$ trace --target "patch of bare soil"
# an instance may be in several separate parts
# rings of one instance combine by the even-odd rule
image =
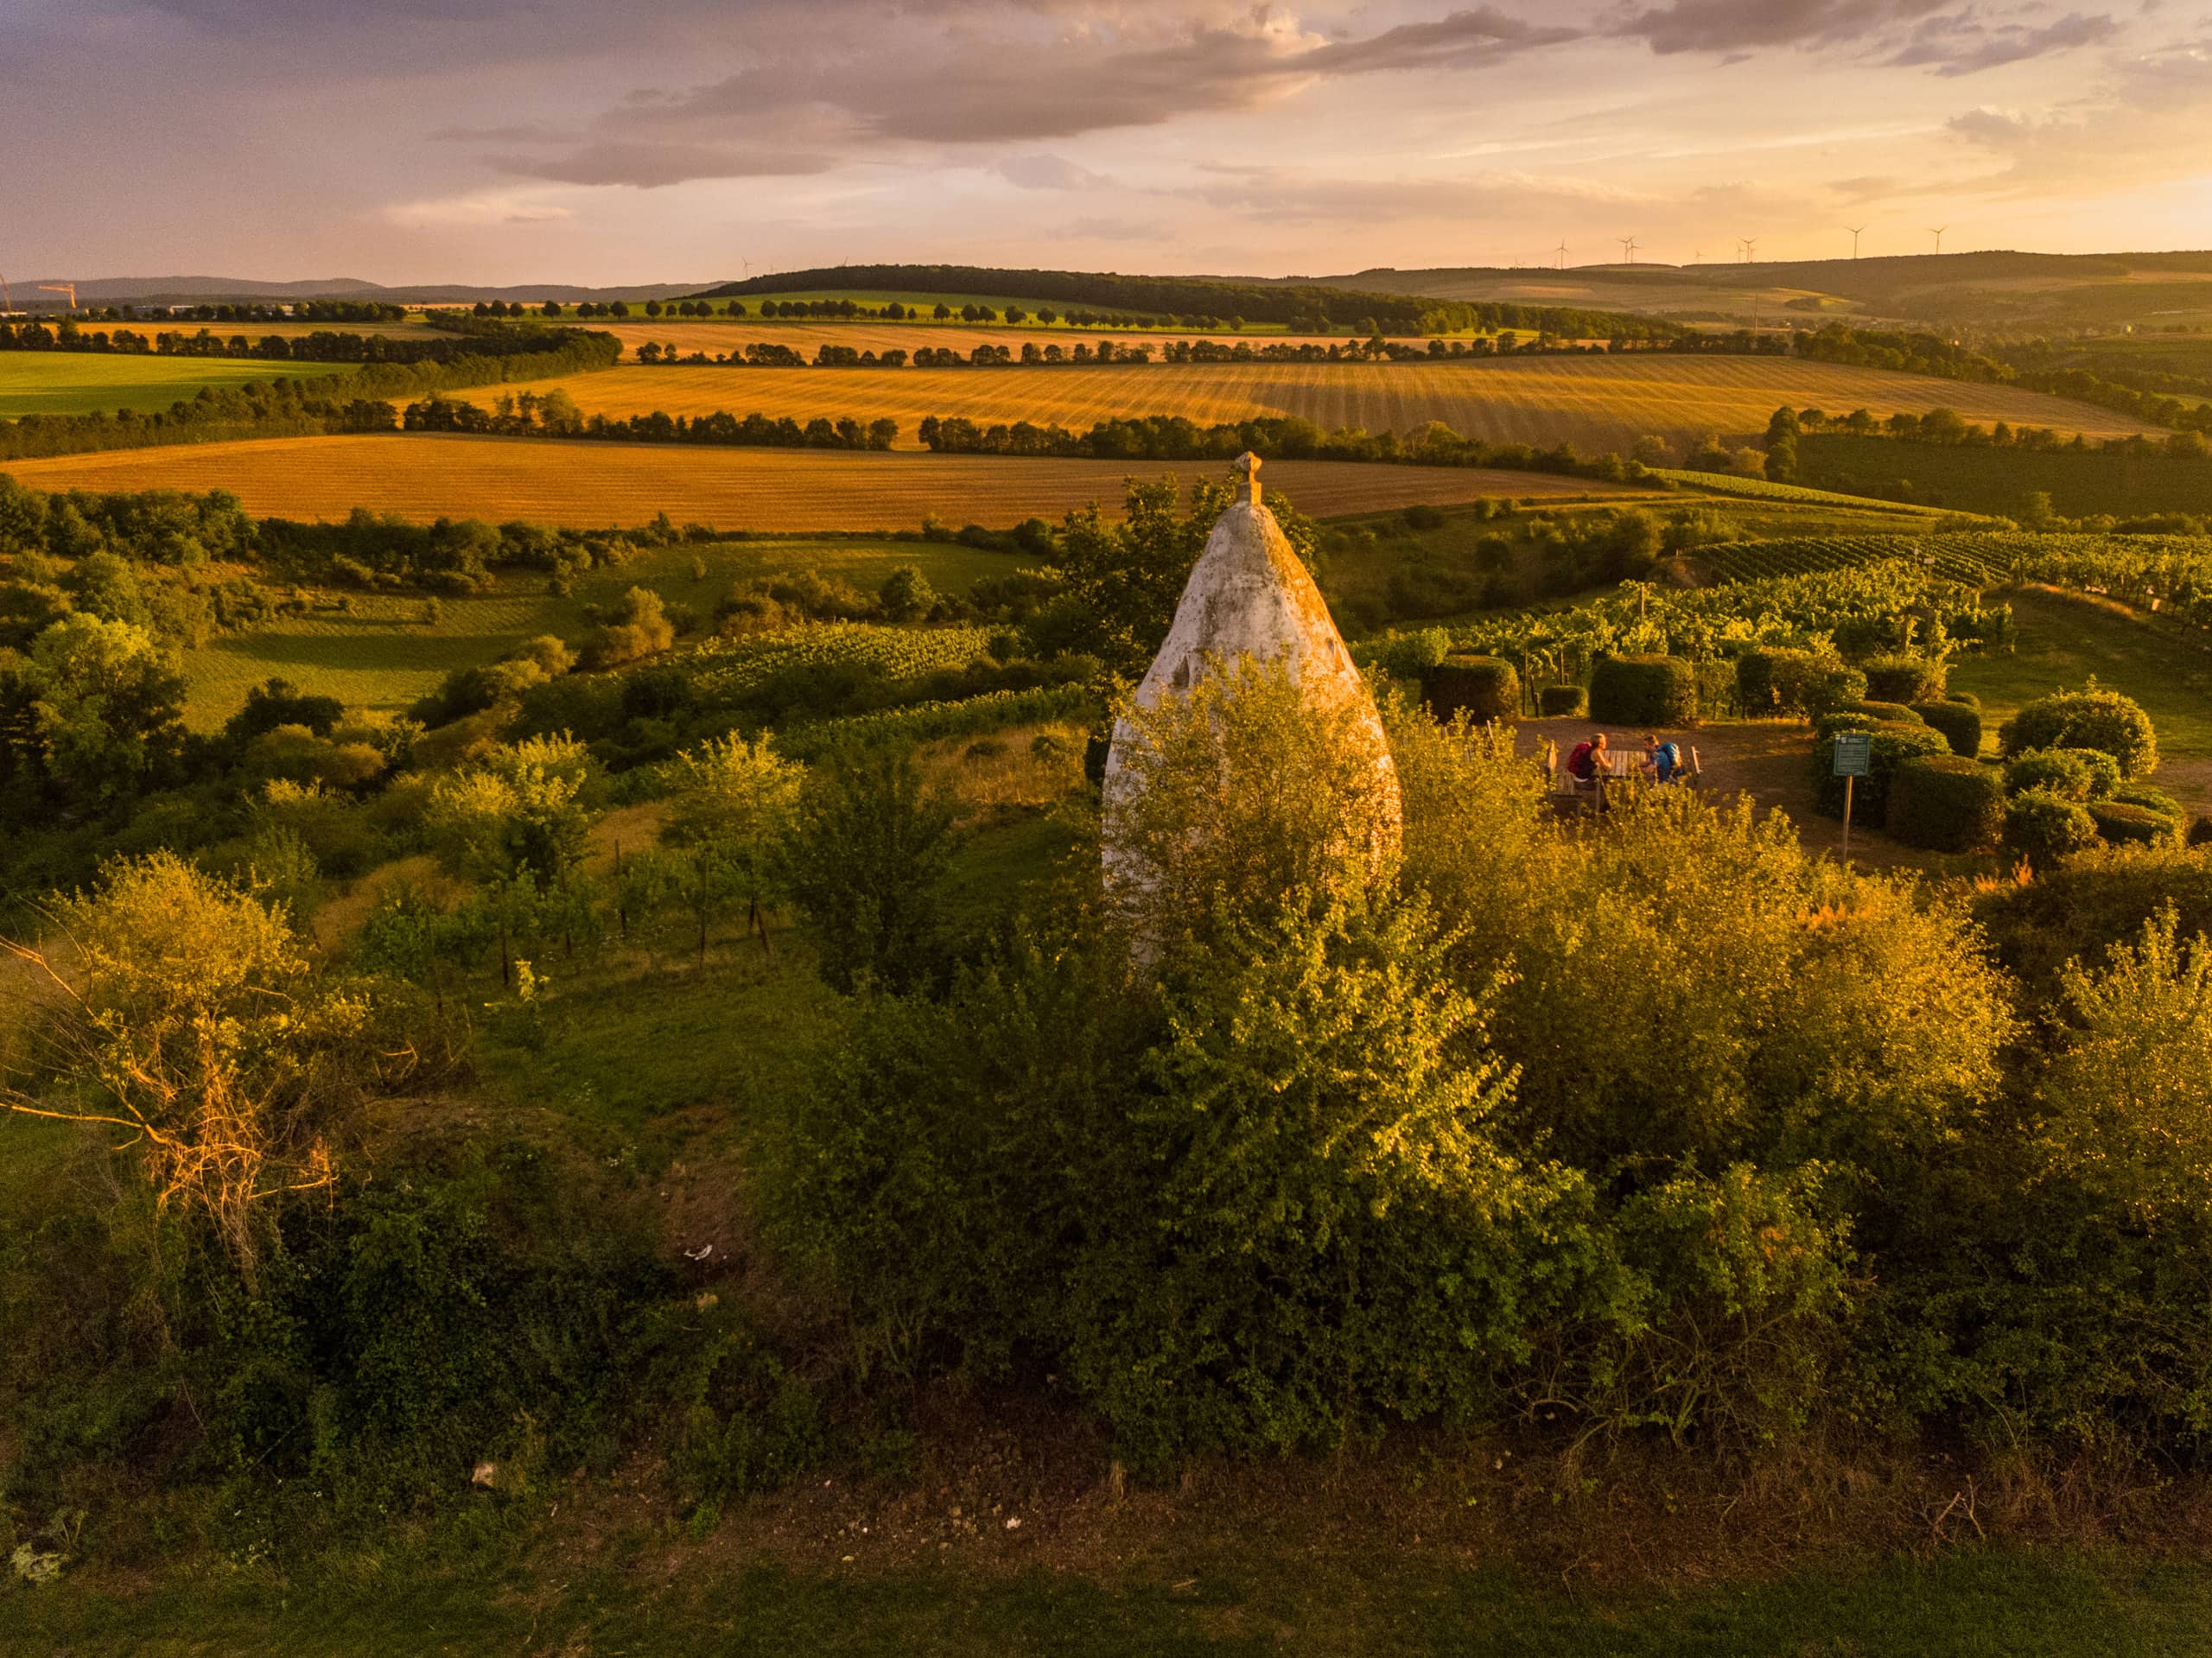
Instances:
[[[1762,816],[1778,810],[1789,819],[1808,850],[1842,854],[1842,823],[1819,813],[1808,759],[1812,739],[1807,727],[1795,721],[1719,721],[1655,734],[1694,752],[1700,792],[1716,801],[1746,796]],[[1523,720],[1516,730],[1516,752],[1540,757],[1548,740],[1563,755],[1577,743],[1602,731],[1614,751],[1641,749],[1643,728],[1601,725],[1580,717]],[[1942,861],[1891,841],[1861,820],[1852,826],[1849,853],[1853,865],[1871,869],[1949,867],[1956,860]]]

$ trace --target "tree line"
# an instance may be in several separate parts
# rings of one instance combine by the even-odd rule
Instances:
[[[53,352],[326,363],[448,363],[466,356],[501,357],[558,349],[567,336],[541,332],[470,329],[455,337],[438,335],[410,338],[319,330],[306,335],[223,336],[204,328],[194,334],[164,330],[151,335],[126,327],[87,332],[66,321],[54,328],[34,321],[20,324],[0,323],[0,351]]]
[[[1911,372],[1969,382],[2009,384],[2113,410],[2144,422],[2196,432],[2212,432],[2212,386],[2177,377],[2141,375],[2121,371],[2131,384],[2079,368],[2056,368],[2034,365],[2050,349],[2044,341],[2006,350],[2023,358],[2022,365],[1985,354],[1959,342],[1924,332],[1862,330],[1832,322],[1814,332],[1796,335],[1796,354],[1810,359]],[[2194,403],[2171,393],[2176,391],[2196,394]]]
[[[899,423],[887,418],[864,423],[854,418],[815,417],[803,424],[792,417],[770,417],[757,412],[741,418],[724,410],[696,416],[671,416],[658,411],[626,416],[582,416],[567,395],[556,391],[541,397],[501,398],[493,410],[438,397],[408,405],[402,420],[404,430],[655,442],[684,442],[735,447],[772,447],[883,451],[896,444]]]
[[[1295,416],[1263,416],[1205,427],[1181,416],[1116,417],[1096,423],[1080,435],[1056,424],[1038,425],[1029,422],[982,425],[964,416],[925,416],[917,435],[931,452],[1139,461],[1228,460],[1249,450],[1280,459],[1319,459],[1363,462],[1545,472],[1612,481],[1655,481],[1643,464],[1611,454],[1586,459],[1566,442],[1547,450],[1522,444],[1494,445],[1459,435],[1441,422],[1431,422],[1408,435],[1352,429],[1327,429]]]
[[[1573,337],[1661,339],[1684,334],[1683,326],[1657,319],[1599,310],[1440,300],[1420,295],[1353,291],[1305,283],[1267,283],[1084,272],[955,266],[887,264],[846,266],[784,273],[719,285],[699,297],[730,298],[791,289],[852,289],[949,294],[1014,293],[1056,302],[1083,303],[1134,312],[1212,315],[1278,323],[1297,331],[1325,332],[1355,319],[1370,320],[1383,331],[1404,334],[1490,333],[1501,328],[1545,330]]]

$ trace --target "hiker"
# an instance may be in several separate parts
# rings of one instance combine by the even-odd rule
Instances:
[[[1568,774],[1579,782],[1588,783],[1595,778],[1607,756],[1608,739],[1602,731],[1576,746],[1570,753],[1566,765]]]
[[[1643,738],[1643,768],[1646,773],[1662,785],[1670,783],[1681,769],[1682,759],[1680,745],[1671,739],[1662,744],[1653,734],[1646,733]]]

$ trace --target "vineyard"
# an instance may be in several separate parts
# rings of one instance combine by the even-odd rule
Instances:
[[[1874,511],[1904,518],[1933,518],[1944,516],[1943,509],[1877,499],[1744,475],[1659,467],[1653,467],[1654,474],[1675,484],[1707,492],[1753,500],[1807,505],[1846,506],[1859,511]]]
[[[1392,633],[1354,647],[1355,657],[1403,676],[1457,647],[1528,663],[1536,682],[1575,680],[1599,655],[1659,653],[1703,660],[1731,655],[1751,646],[1832,644],[1846,651],[1864,651],[1903,645],[1909,619],[1917,613],[1936,618],[1936,630],[1918,629],[1923,641],[1933,632],[1965,642],[2002,632],[2008,619],[2005,607],[1986,606],[1975,585],[1948,580],[1913,559],[1894,558],[1854,567],[1734,581],[1701,589],[1661,589],[1631,584],[1567,608],[1507,613],[1449,627]]]
[[[1968,533],[1916,537],[1907,535],[1870,535],[1790,537],[1740,542],[1715,547],[1701,556],[1719,581],[1736,583],[1852,569],[1892,560],[1919,563],[1941,580],[1975,587],[2005,579],[2012,573],[2018,538]]]
[[[1117,511],[1128,473],[1198,475],[1209,463],[1132,466],[1109,461],[729,448],[494,438],[382,435],[273,439],[99,453],[14,464],[7,470],[24,486],[46,491],[231,490],[255,516],[341,520],[356,506],[424,522],[444,517],[598,525],[645,524],[658,513],[728,530],[795,531],[912,528],[931,514],[950,524],[1007,527],[1033,515],[1053,518],[1094,501]],[[1268,467],[1268,482],[1313,516],[1396,511],[1416,504],[1447,505],[1503,495],[1529,499],[1634,499],[1619,486],[1547,474],[1319,461],[1281,461]],[[746,382],[842,385],[845,375],[760,372]]]
[[[671,660],[702,706],[736,703],[784,673],[837,668],[855,669],[891,679],[912,679],[940,670],[961,668],[986,653],[989,632],[979,627],[906,628],[861,623],[826,623],[768,635],[709,641]]]
[[[1572,443],[1586,453],[1625,452],[1647,434],[1681,442],[1715,433],[1740,444],[1761,433],[1778,403],[1888,413],[1949,407],[1968,418],[2118,435],[2141,429],[2111,412],[2011,389],[1776,358],[1695,358],[1652,354],[1532,358],[1445,364],[1249,364],[1051,368],[767,370],[631,365],[512,388],[565,391],[586,413],[695,415],[716,412],[897,419],[906,443],[925,415],[1084,427],[1111,417],[1169,414],[1210,424],[1265,415],[1294,416],[1322,426],[1409,432],[1433,420],[1490,442]]]

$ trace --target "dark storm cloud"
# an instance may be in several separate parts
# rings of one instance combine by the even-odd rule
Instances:
[[[1160,125],[1184,117],[1249,111],[1320,81],[1374,73],[1471,68],[1578,36],[1573,29],[1534,25],[1483,7],[1347,41],[1322,42],[1256,11],[1235,28],[1197,23],[1147,44],[1114,35],[1081,33],[1052,40],[963,38],[917,49],[893,38],[874,54],[767,60],[690,92],[636,95],[598,118],[592,135],[563,153],[531,160],[531,175],[581,182],[661,185],[685,179],[807,169],[772,165],[781,141],[854,152],[882,143],[1041,143],[1105,130]],[[645,149],[645,168],[626,167],[645,134],[668,140]],[[678,160],[686,142],[695,149],[701,171],[683,172]],[[794,121],[808,136],[791,137]]]
[[[1931,67],[1942,76],[1956,77],[2058,52],[2112,42],[2120,33],[2120,25],[2112,16],[2074,13],[2043,28],[2031,29],[2018,23],[1987,24],[1971,10],[1924,20],[1913,32],[1904,48],[1888,60],[1894,67]]]
[[[1613,21],[1610,32],[1646,41],[1658,53],[1737,52],[1761,47],[1824,45],[1866,40],[1939,11],[1948,0],[1675,0],[1669,5],[1629,12]]]

